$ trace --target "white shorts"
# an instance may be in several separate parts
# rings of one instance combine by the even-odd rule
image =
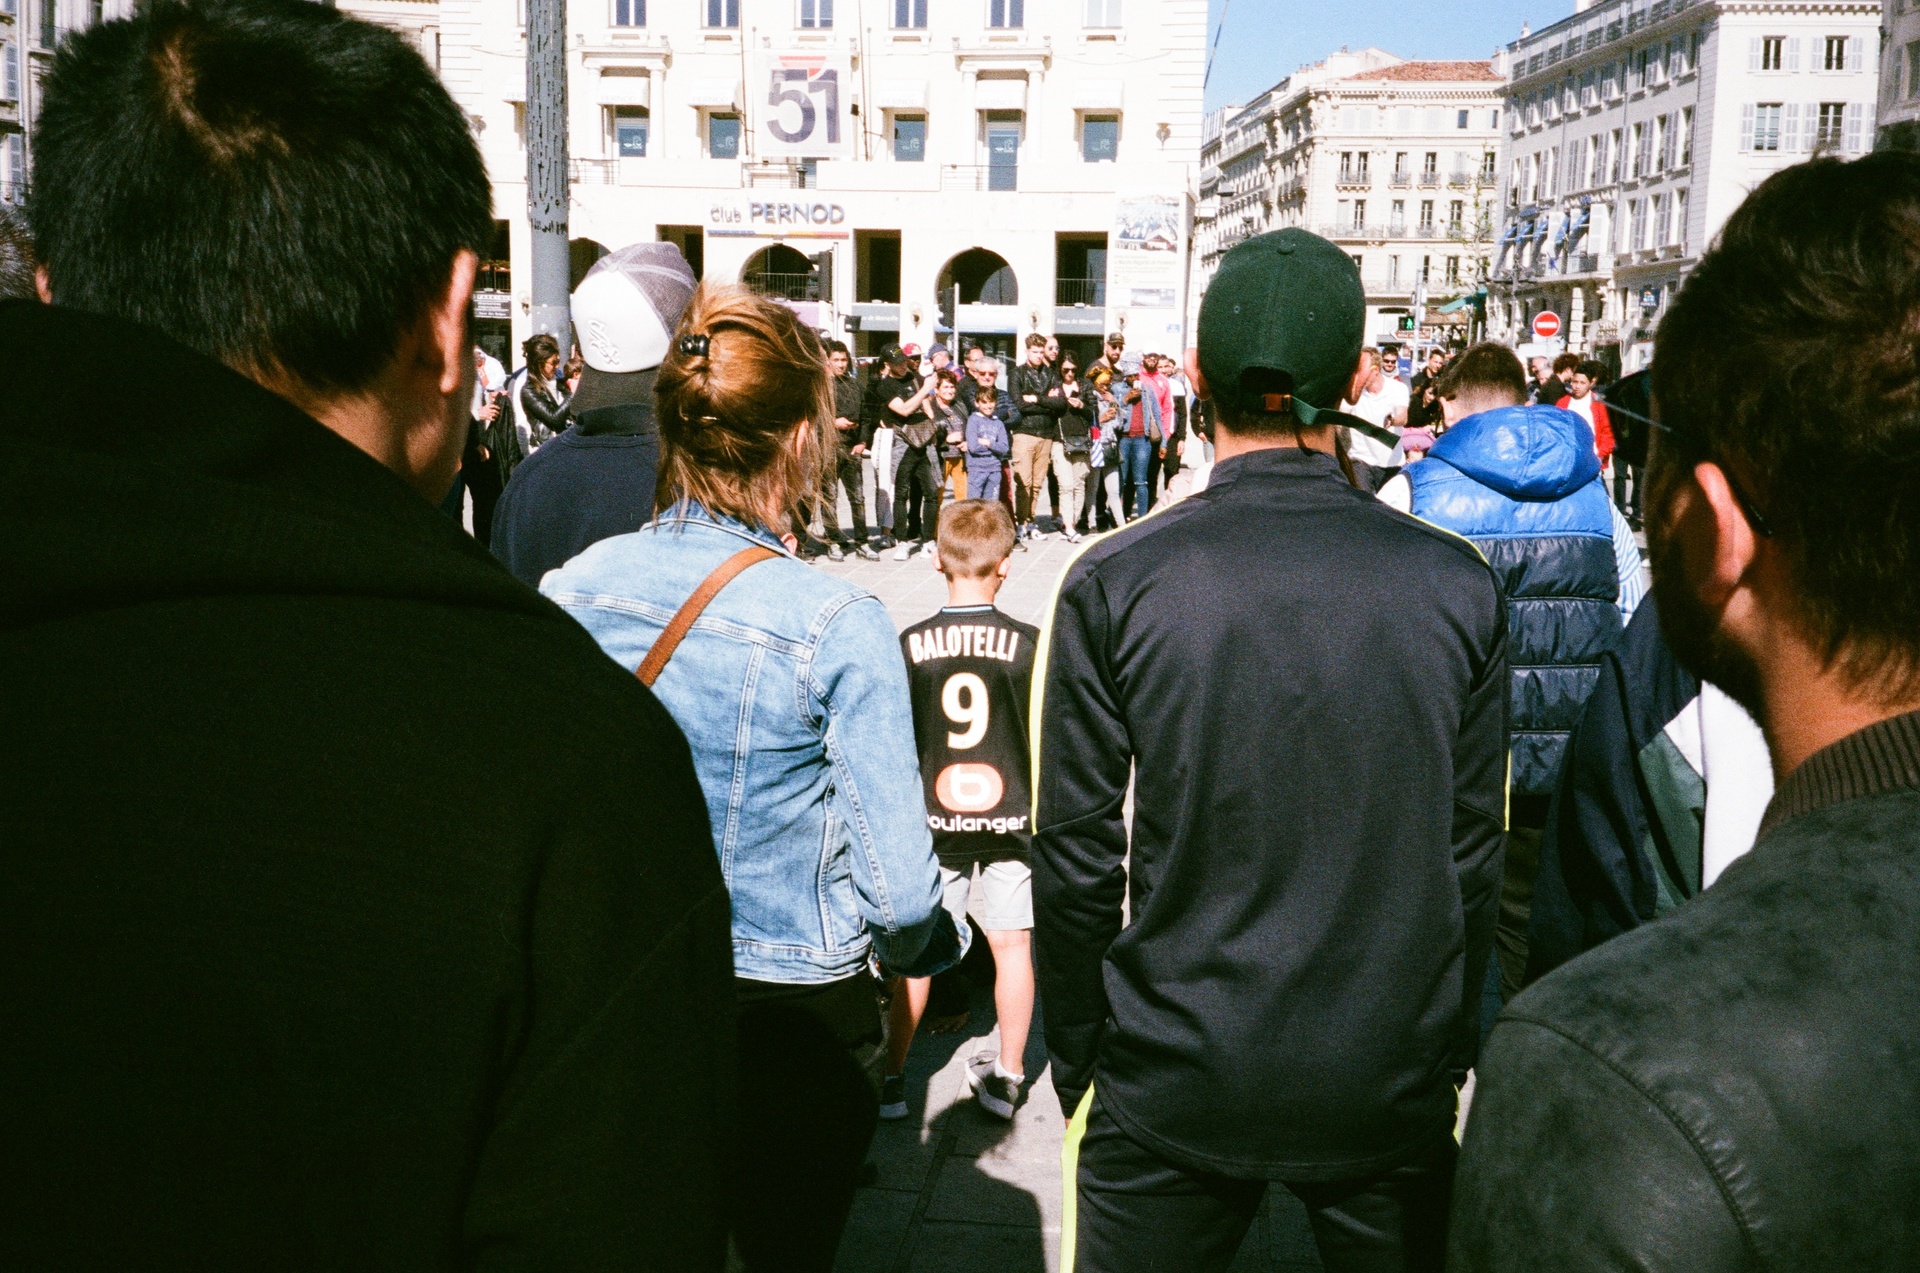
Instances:
[[[940,866],[940,873],[943,890],[943,904],[952,915],[957,926],[965,924],[976,877],[979,885],[979,903],[970,908],[984,931],[1030,930],[1033,926],[1031,868],[1027,862],[1004,860],[984,863],[975,861],[965,873]]]

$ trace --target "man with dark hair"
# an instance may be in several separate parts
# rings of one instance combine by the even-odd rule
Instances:
[[[1045,477],[1051,461],[1051,449],[1065,405],[1064,392],[1058,371],[1046,360],[1047,338],[1036,332],[1026,336],[1025,361],[1011,371],[1011,390],[1018,415],[1010,428],[1012,451],[1010,469],[1015,487],[1015,518],[1018,535],[1024,539],[1036,537],[1035,514],[1047,491]]]
[[[849,549],[868,560],[879,560],[879,555],[868,541],[862,461],[866,451],[863,435],[864,391],[851,364],[851,353],[843,342],[836,339],[826,341],[824,345],[834,401],[834,447],[830,452],[820,511],[831,560],[842,561]],[[841,526],[838,504],[841,490],[845,492],[853,527],[850,537]]]
[[[1410,384],[1406,423],[1409,428],[1435,428],[1443,423],[1443,414],[1435,389],[1440,376],[1447,366],[1448,360],[1444,350],[1430,349],[1421,370],[1414,374]]]
[[[1581,707],[1600,674],[1602,657],[1646,591],[1634,536],[1607,498],[1591,430],[1581,417],[1552,405],[1528,406],[1526,375],[1517,356],[1505,345],[1486,341],[1464,351],[1444,373],[1436,386],[1449,426],[1421,463],[1410,465],[1380,489],[1383,502],[1473,540],[1503,582],[1511,614],[1509,660],[1513,680],[1510,820],[1497,945],[1500,999],[1517,994],[1526,969],[1526,940],[1534,874],[1556,772]]]
[[[1898,1270],[1920,1265],[1920,955],[1920,543],[1919,380],[1912,335],[1920,321],[1920,155],[1884,151],[1850,162],[1819,158],[1772,175],[1736,210],[1672,303],[1659,328],[1653,376],[1661,423],[1651,453],[1646,511],[1662,625],[1679,662],[1750,708],[1764,731],[1779,782],[1752,850],[1676,914],[1623,935],[1544,978],[1503,1012],[1487,1046],[1465,1144],[1453,1256],[1460,1269]]]
[[[1490,946],[1498,884],[1506,760],[1505,612],[1494,575],[1466,542],[1389,509],[1353,485],[1335,455],[1336,403],[1357,394],[1365,299],[1353,260],[1328,241],[1294,228],[1248,239],[1227,254],[1207,293],[1188,370],[1197,393],[1217,406],[1215,464],[1208,487],[1090,545],[1067,569],[1043,637],[1033,862],[1038,966],[1048,1049],[1069,1128],[1066,1188],[1076,1210],[1062,1241],[1089,1269],[1226,1269],[1275,1181],[1305,1202],[1326,1269],[1436,1269],[1441,1256],[1453,1155],[1454,1080],[1473,1062],[1472,1012]],[[1352,783],[1352,757],[1424,757],[1386,785]],[[1378,657],[1400,647],[1421,650],[1417,662]],[[1123,814],[1134,777],[1131,845]]]
[[[0,331],[11,348],[85,350],[91,368],[0,399],[0,465],[13,479],[0,530],[13,545],[0,641],[0,839],[7,861],[0,1138],[9,1170],[0,1205],[0,1268],[720,1268],[733,1048],[729,907],[686,742],[650,693],[433,507],[450,487],[467,430],[474,365],[468,318],[479,249],[491,240],[488,180],[467,121],[417,51],[390,32],[304,0],[156,0],[64,40],[51,66],[38,125],[32,211],[48,305],[0,305]]]
[[[601,539],[633,532],[652,519],[659,453],[654,394],[655,374],[697,281],[677,246],[670,243],[645,241],[603,256],[590,268],[573,294],[571,311],[585,365],[577,391],[568,401],[569,427],[521,461],[500,498],[491,543],[494,552],[517,578],[536,588],[543,576]]]

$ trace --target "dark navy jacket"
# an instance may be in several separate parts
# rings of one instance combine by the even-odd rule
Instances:
[[[1618,572],[1612,542],[1612,517],[1590,426],[1579,415],[1550,405],[1493,409],[1467,418],[1444,434],[1422,462],[1407,467],[1414,515],[1473,540],[1493,568],[1509,601],[1509,661],[1511,678],[1511,790],[1515,796],[1544,798],[1550,794],[1569,733],[1598,678],[1601,658],[1621,630]]]
[[[601,540],[634,531],[652,519],[659,451],[653,408],[647,403],[628,403],[584,411],[575,423],[525,459],[515,470],[496,507],[490,548],[515,576],[535,588],[543,576]]]

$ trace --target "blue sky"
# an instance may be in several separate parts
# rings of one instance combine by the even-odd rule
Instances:
[[[1436,59],[1483,58],[1518,36],[1523,20],[1537,29],[1572,13],[1573,0],[1209,0],[1209,41],[1226,9],[1226,19],[1206,95],[1206,108],[1243,102],[1299,68],[1345,45],[1356,49],[1373,45],[1405,58]]]

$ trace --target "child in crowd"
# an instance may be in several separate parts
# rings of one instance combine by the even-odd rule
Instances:
[[[994,997],[1000,1035],[999,1055],[983,1052],[968,1065],[968,1082],[981,1108],[1009,1120],[1023,1095],[1024,1056],[1035,996],[1031,949],[1033,918],[1029,848],[1032,791],[1028,712],[1038,628],[1013,620],[994,607],[1017,538],[1010,510],[996,498],[976,498],[950,505],[940,515],[933,564],[948,580],[949,605],[903,634],[919,759],[946,905],[958,924],[964,926],[975,881],[979,886],[979,904],[972,909],[995,960]],[[896,986],[890,1009],[889,1053],[879,1115],[885,1120],[908,1115],[902,1070],[929,993],[929,979],[913,978]]]
[[[980,388],[975,395],[975,409],[967,421],[965,446],[967,473],[967,491],[969,499],[995,499],[1001,491],[1003,467],[1010,454],[1010,440],[1006,426],[996,416],[997,395],[992,388]]]

